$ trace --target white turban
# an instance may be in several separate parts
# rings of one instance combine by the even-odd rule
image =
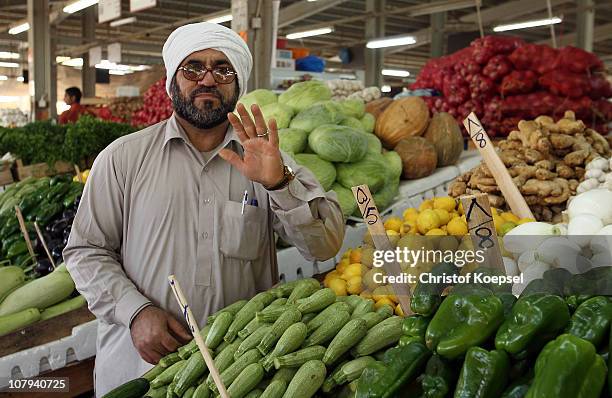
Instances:
[[[191,54],[195,52],[207,49],[212,49],[223,52],[228,58],[237,74],[240,92],[240,97],[247,92],[247,83],[253,64],[252,56],[246,43],[239,35],[232,30],[221,25],[207,22],[202,22],[182,26],[173,31],[169,36],[164,44],[162,53],[167,75],[166,89],[169,96],[171,82],[181,62]]]

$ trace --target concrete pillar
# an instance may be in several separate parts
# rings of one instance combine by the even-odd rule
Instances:
[[[447,12],[441,12],[430,15],[431,32],[430,55],[433,58],[441,57],[444,53],[444,49],[445,37],[444,27],[446,22]]]
[[[30,90],[33,95],[31,98],[31,120],[45,120],[52,117],[51,108],[55,111],[55,104],[50,104],[51,80],[51,49],[50,38],[49,7],[48,0],[27,0],[27,6],[28,20],[30,27],[28,34],[28,42],[29,48],[28,55]]]
[[[593,51],[594,16],[595,8],[593,0],[577,0],[576,34],[576,46],[587,51]]]
[[[50,29],[51,36],[50,49],[50,89],[49,93],[50,111],[50,117],[54,119],[57,115],[57,100],[58,96],[57,89],[57,65],[55,61],[56,57],[57,41],[57,30],[55,26],[51,26]],[[63,93],[61,97],[63,99]]]
[[[381,74],[384,64],[384,49],[371,49],[365,48],[365,86],[381,86],[383,82],[383,78]],[[379,16],[366,19],[365,26],[365,36],[366,40],[377,38],[384,37],[385,33],[385,20],[384,16]],[[383,12],[385,8],[385,0],[366,0],[366,12]]]
[[[89,67],[89,56],[87,52],[82,55],[83,56],[82,78],[81,89],[83,97],[95,97],[95,86],[96,76],[95,67]],[[82,38],[84,42],[90,42],[95,40],[95,29],[97,22],[97,17],[96,6],[91,6],[82,11]]]

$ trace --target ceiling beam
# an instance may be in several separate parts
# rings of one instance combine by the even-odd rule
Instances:
[[[339,5],[348,0],[329,0],[312,2],[305,0],[300,1],[285,7],[281,8],[279,12],[279,18],[278,27],[281,28],[287,26],[316,14],[320,13],[328,9]]]
[[[603,25],[595,26],[593,33],[593,42],[601,42],[612,38],[612,23],[608,23]],[[562,46],[567,45],[575,45],[576,41],[577,34],[578,33],[575,32],[566,34],[561,37],[557,36],[558,45]],[[537,44],[544,44],[551,45],[551,39],[546,39],[537,42]]]

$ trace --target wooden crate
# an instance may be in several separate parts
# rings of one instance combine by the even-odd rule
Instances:
[[[4,163],[5,164],[0,164],[0,186],[3,186],[8,185],[14,182],[14,179],[11,170],[10,164]]]
[[[86,306],[44,321],[33,324],[23,329],[15,331],[1,337],[2,343],[0,346],[0,357],[1,357],[33,347],[61,339],[62,338],[71,335],[73,327],[80,325],[95,319],[95,316],[90,312]]]
[[[55,163],[53,168],[50,168],[48,164],[44,163],[39,163],[25,166],[19,158],[16,162],[17,179],[22,180],[28,177],[33,177],[38,178],[66,173],[74,173],[74,166],[67,162],[59,161]]]

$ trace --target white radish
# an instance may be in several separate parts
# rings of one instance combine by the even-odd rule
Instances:
[[[595,216],[600,219],[603,223],[605,225],[612,223],[612,191],[605,189],[595,189],[580,194],[572,200],[568,207],[568,212],[570,220],[579,215],[587,214]],[[523,225],[529,225],[529,223]]]
[[[597,234],[604,226],[601,219],[594,215],[590,214],[581,214],[570,219],[568,226],[568,235],[569,239],[577,244],[581,247],[585,247],[590,243],[592,236]]]
[[[503,238],[504,246],[506,250],[514,254],[518,254],[537,249],[543,241],[552,236],[556,236],[560,235],[560,231],[558,227],[544,222],[530,222],[518,226],[509,231]]]
[[[566,263],[567,261],[571,261],[575,262],[577,257],[581,251],[581,247],[576,244],[565,237],[551,237],[542,243],[538,248],[536,252],[536,256],[537,260],[542,261],[554,267],[560,267],[560,265]]]

